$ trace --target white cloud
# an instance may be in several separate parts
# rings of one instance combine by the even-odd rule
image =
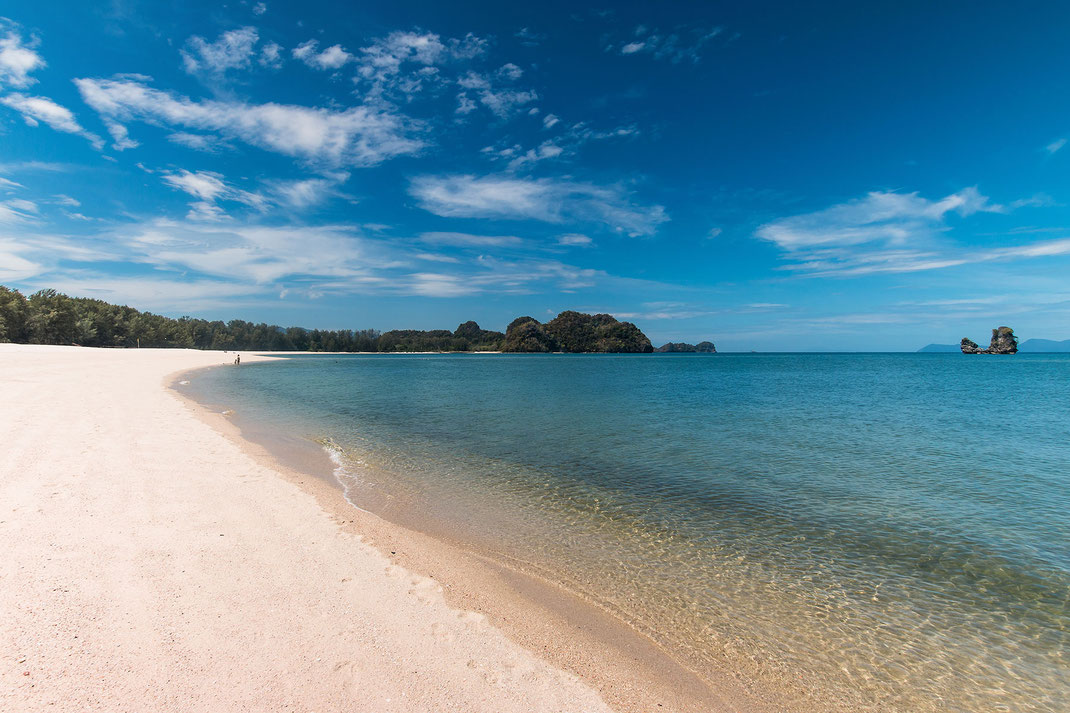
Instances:
[[[105,123],[108,130],[114,141],[112,147],[117,151],[121,151],[138,147],[139,143],[129,138],[128,131],[126,127],[114,121],[106,121]]]
[[[263,292],[258,286],[219,279],[194,279],[177,277],[120,277],[80,271],[72,273],[51,273],[46,280],[37,281],[66,294],[84,296],[119,304],[129,304],[144,310],[156,310],[173,313],[182,310],[217,309],[224,306],[233,306],[236,299],[262,296]]]
[[[33,251],[20,236],[15,236],[0,234],[0,284],[21,281],[39,274],[45,270],[45,266],[27,255]],[[4,208],[0,204],[0,225],[4,222]]]
[[[414,294],[423,296],[444,298],[466,296],[480,291],[478,287],[457,275],[436,273],[414,273],[408,276],[409,287]]]
[[[499,236],[477,235],[454,232],[424,232],[419,238],[425,243],[463,247],[496,247],[519,246],[524,242],[517,236]]]
[[[296,209],[302,209],[321,204],[330,198],[344,195],[338,190],[338,186],[349,178],[349,174],[343,173],[324,178],[315,178],[286,181],[273,181],[270,185],[271,191],[279,202]]]
[[[439,35],[427,32],[395,31],[365,47],[361,48],[358,60],[358,80],[369,83],[369,95],[376,96],[391,91],[398,91],[410,97],[427,86],[441,86],[444,81],[436,69],[450,62],[465,61],[473,59],[484,53],[487,45],[486,41],[470,33],[463,38],[453,38],[443,41]],[[416,69],[406,68],[409,64]]]
[[[67,172],[73,169],[72,164],[42,161],[18,161],[16,162],[0,162],[0,173],[9,173],[33,171],[55,172],[60,173]]]
[[[560,156],[564,153],[564,149],[553,141],[547,140],[534,149],[530,149],[522,154],[517,156],[510,161],[508,165],[510,169],[515,169],[527,164],[534,163],[542,160],[556,158]]]
[[[551,113],[546,115],[543,119],[543,123],[544,127],[548,129],[559,123],[560,119],[555,115]]]
[[[7,25],[8,29],[5,35],[0,38],[0,85],[6,84],[16,88],[25,88],[37,81],[28,75],[45,66],[44,60],[34,50],[38,43],[34,38],[28,43],[24,42],[20,33],[14,23],[5,22],[4,18],[0,18],[0,29]]]
[[[205,171],[193,172],[183,170],[177,173],[163,175],[163,179],[166,183],[204,201],[213,201],[219,196],[227,192],[227,188],[220,174]]]
[[[474,100],[468,97],[466,93],[463,92],[457,95],[458,104],[454,112],[461,115],[467,115],[478,108]]]
[[[551,260],[524,258],[504,260],[490,255],[439,254],[387,238],[369,238],[353,225],[297,225],[267,226],[230,220],[225,222],[160,219],[109,228],[98,233],[73,236],[35,234],[24,221],[15,236],[0,232],[0,280],[39,278],[43,286],[149,307],[163,302],[170,309],[200,300],[241,296],[264,297],[280,295],[367,294],[413,295],[449,298],[467,294],[524,294],[547,289],[577,290],[611,278],[602,271],[578,267]],[[423,244],[480,248],[499,243],[518,248],[524,243],[513,236],[483,236],[458,233],[421,235]],[[193,194],[205,197],[209,209],[228,189],[224,181],[177,175],[173,177]],[[116,262],[126,264],[126,276],[118,277],[102,272]],[[416,266],[435,263],[433,270]]]
[[[696,63],[701,60],[701,52],[705,44],[723,32],[721,27],[703,28],[681,28],[665,33],[639,25],[634,32],[634,38],[624,42],[619,46],[619,53],[623,55],[648,54],[657,59],[667,59],[671,62],[676,63],[686,60]],[[612,50],[615,45],[610,45],[607,50]]]
[[[1063,148],[1067,144],[1067,139],[1063,138],[1060,138],[1047,145],[1044,149],[1050,154],[1054,154]]]
[[[371,99],[402,99],[407,102],[426,92],[438,93],[454,84],[456,80],[454,73],[456,67],[465,65],[485,53],[489,42],[470,33],[464,37],[444,39],[434,33],[418,31],[395,31],[361,48],[354,60],[358,68],[354,80],[361,88],[365,96]],[[498,71],[502,77],[518,77],[523,72],[516,65],[508,64]],[[476,103],[470,99],[459,99],[458,113],[465,114],[476,108]]]
[[[533,90],[523,90],[502,86],[503,82],[508,83],[516,80],[520,75],[515,65],[506,65],[493,74],[483,74],[471,71],[457,80],[457,84],[465,90],[458,94],[458,113],[466,113],[475,107],[468,95],[468,91],[474,92],[480,103],[500,118],[506,118],[515,111],[538,99],[538,94]],[[462,106],[466,107],[464,111],[460,110]]]
[[[548,159],[573,157],[585,144],[594,141],[621,138],[632,138],[638,135],[638,129],[633,126],[621,127],[607,131],[594,130],[584,123],[578,123],[558,135],[554,139],[543,141],[539,146],[525,151],[520,144],[503,147],[488,146],[480,151],[495,159],[505,159],[509,161],[508,168],[514,169]],[[547,126],[556,125],[560,121],[551,114],[545,118],[554,118]]]
[[[266,13],[268,9],[266,3],[262,2],[258,2],[253,6],[252,10],[253,14],[258,16],[262,15]]]
[[[577,246],[586,247],[593,244],[593,240],[588,236],[582,234],[572,233],[559,236],[558,240],[558,244],[565,246]]]
[[[411,181],[410,194],[419,200],[421,207],[440,216],[539,220],[554,223],[573,221],[600,223],[633,236],[653,234],[659,224],[668,220],[662,206],[639,206],[632,204],[622,190],[566,180],[540,179],[525,179],[502,176],[477,177],[469,175],[423,176]]]
[[[19,188],[23,188],[22,184],[16,182],[6,178],[0,177],[0,189],[9,191],[14,190]]]
[[[518,80],[523,74],[523,70],[518,66],[512,63],[508,63],[500,67],[497,73],[498,75],[512,81]]]
[[[194,134],[186,132],[176,132],[167,136],[168,140],[174,143],[185,146],[192,149],[211,153],[216,151],[225,144],[218,137],[206,135]]]
[[[711,316],[717,314],[717,312],[703,309],[685,308],[681,309],[652,309],[640,312],[623,312],[617,311],[612,313],[619,319],[660,321],[661,320],[680,320]]]
[[[377,82],[383,82],[401,73],[403,63],[409,62],[424,66],[439,64],[449,52],[437,34],[395,31],[384,38],[377,39],[374,43],[360,50],[362,56],[359,62],[358,74],[363,78]]]
[[[521,40],[521,44],[531,47],[538,46],[538,44],[546,39],[546,35],[535,32],[526,27],[524,27],[513,36]]]
[[[862,198],[815,212],[777,220],[759,227],[755,236],[780,246],[791,262],[781,268],[811,276],[853,276],[880,273],[902,273],[938,269],[982,262],[1070,254],[1070,239],[1046,241],[1025,245],[973,250],[947,246],[937,238],[949,230],[946,219],[953,212],[964,218],[979,213],[1008,213],[1009,207],[992,203],[973,186],[935,201],[926,199],[914,193],[873,192]],[[1034,204],[1015,202],[1012,206]]]
[[[113,236],[113,241],[127,251],[131,259],[174,271],[192,270],[203,275],[256,284],[270,283],[286,278],[346,278],[372,274],[369,270],[392,267],[397,264],[346,226],[303,227],[299,226],[273,227],[244,224],[211,224],[191,222],[154,221],[122,229]]]
[[[969,187],[935,202],[925,199],[916,193],[872,192],[865,197],[819,211],[777,220],[759,227],[756,234],[786,250],[796,250],[825,246],[849,246],[877,242],[892,246],[906,245],[931,236],[944,229],[943,221],[947,214],[953,211],[965,217],[980,211],[991,212],[1004,212],[1004,207],[992,204],[973,187]]]
[[[188,49],[180,50],[185,71],[190,74],[204,74],[221,75],[231,69],[243,69],[249,67],[259,38],[256,28],[248,26],[225,32],[215,41],[210,43],[200,36],[193,36],[187,42]]]
[[[22,199],[11,199],[4,201],[0,201],[0,224],[17,223],[32,221],[38,212],[38,208],[35,203]]]
[[[37,126],[39,122],[43,122],[57,131],[79,135],[87,139],[95,148],[99,149],[103,147],[103,142],[100,137],[82,128],[71,111],[47,98],[30,96],[19,93],[13,93],[0,99],[1,103],[21,113],[26,123],[32,126]]]
[[[718,237],[723,233],[723,229],[719,227],[711,228],[707,235],[707,239],[714,239]]]
[[[282,46],[274,42],[270,42],[262,46],[259,61],[261,65],[269,68],[276,69],[280,68],[283,62],[282,53]]]
[[[188,220],[212,222],[216,222],[228,219],[230,216],[224,211],[222,207],[214,203],[207,201],[195,201],[190,203],[190,209],[186,216]]]
[[[216,100],[195,101],[190,98],[151,88],[140,81],[125,79],[76,79],[75,82],[85,101],[105,118],[116,120],[140,119],[154,124],[206,131],[316,164],[370,166],[399,155],[417,153],[424,145],[423,141],[411,136],[415,131],[411,121],[382,107],[359,106],[341,110],[269,103],[257,104]]]
[[[322,70],[337,70],[353,59],[353,55],[337,44],[327,48],[321,52],[317,52],[318,42],[310,39],[297,47],[292,51],[292,55],[310,67]]]
[[[267,202],[261,195],[236,188],[225,182],[222,175],[214,172],[204,171],[191,172],[184,169],[180,171],[162,174],[163,181],[172,187],[182,191],[197,199],[191,203],[190,219],[199,220],[220,220],[227,217],[217,202],[223,200],[239,202],[258,209],[264,208]]]

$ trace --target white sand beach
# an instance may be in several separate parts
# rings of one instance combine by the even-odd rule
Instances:
[[[449,606],[437,582],[404,569],[337,522],[311,495],[197,417],[192,407],[165,388],[166,377],[178,371],[231,362],[233,354],[179,350],[108,350],[0,344],[0,543],[0,711],[36,711],[609,711],[596,690],[513,642],[482,615]]]

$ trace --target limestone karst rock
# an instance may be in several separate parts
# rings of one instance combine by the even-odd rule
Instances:
[[[1018,350],[1017,340],[1011,328],[1004,326],[993,329],[990,345],[986,353],[995,354],[1015,354]]]
[[[986,354],[1009,355],[1017,353],[1018,349],[1017,338],[1010,327],[1002,326],[992,330],[992,335],[989,347],[985,349],[981,349],[978,344],[965,337],[961,340],[961,351],[965,354]]]

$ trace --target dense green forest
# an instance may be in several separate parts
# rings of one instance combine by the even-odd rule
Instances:
[[[554,352],[558,351],[577,353],[600,352],[627,353],[649,353],[654,351],[650,341],[633,323],[619,321],[607,314],[590,315],[567,310],[545,324],[527,316],[517,318],[508,327],[501,350],[508,352]]]
[[[396,351],[635,352],[652,352],[650,341],[634,324],[618,321],[608,314],[590,315],[567,311],[543,325],[529,316],[512,321],[506,334],[481,329],[475,321],[464,322],[455,330],[395,330],[382,333],[376,330],[325,330],[257,324],[241,320],[211,321],[186,317],[174,319],[94,299],[70,297],[52,290],[41,290],[25,298],[19,291],[0,286],[0,342],[73,345],[104,347],[160,347],[260,351],[337,351],[341,352]]]

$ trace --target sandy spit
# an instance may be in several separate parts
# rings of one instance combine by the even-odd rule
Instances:
[[[179,371],[230,362],[233,354],[179,350],[109,350],[0,344],[0,683],[0,711],[95,711],[609,711],[601,696],[587,684],[514,643],[481,614],[449,606],[438,583],[392,562],[351,529],[341,528],[310,493],[286,479],[199,418],[163,385],[167,376]]]

